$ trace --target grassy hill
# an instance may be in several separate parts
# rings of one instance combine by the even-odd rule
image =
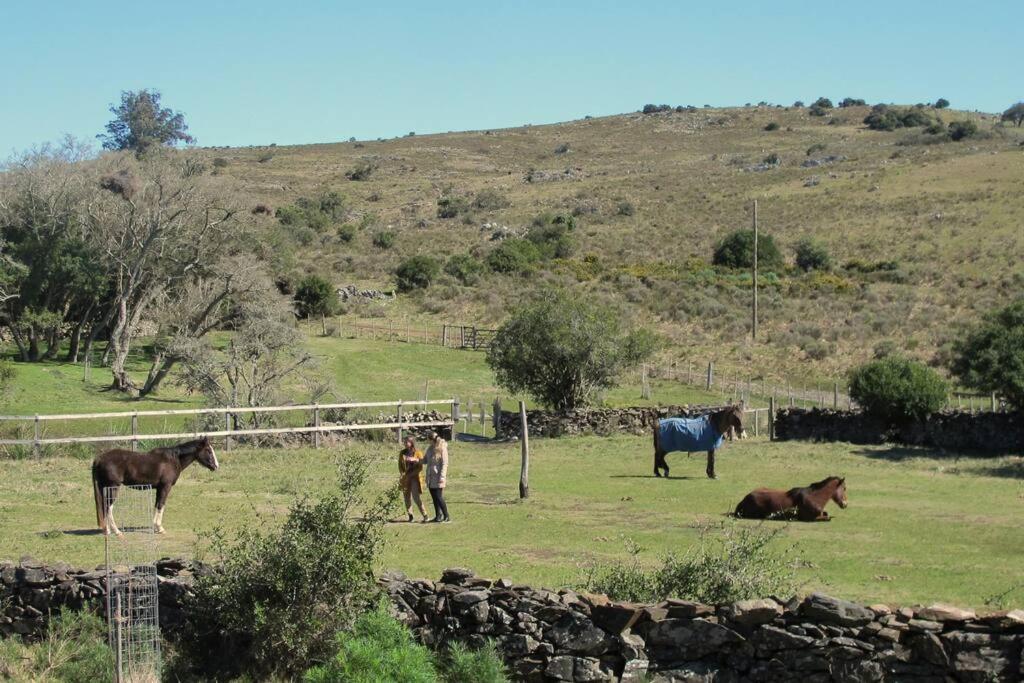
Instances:
[[[484,260],[497,243],[491,239],[497,225],[519,232],[544,214],[573,215],[575,250],[569,257],[546,261],[530,277],[489,274],[471,288],[446,275],[424,292],[401,296],[396,302],[349,305],[346,312],[360,315],[497,322],[539,282],[574,286],[582,295],[611,300],[670,340],[668,358],[718,361],[750,375],[812,379],[836,376],[887,340],[923,359],[937,362],[957,326],[1024,288],[1024,269],[1018,257],[1024,247],[1021,131],[998,124],[996,116],[947,110],[927,110],[947,122],[970,119],[978,124],[982,137],[938,144],[920,128],[878,133],[862,125],[869,107],[834,108],[825,116],[811,116],[808,109],[764,106],[589,118],[560,124],[306,146],[201,150],[215,171],[240,181],[249,200],[278,208],[325,191],[339,191],[347,201],[342,216],[319,229],[284,225],[277,257],[292,278],[317,271],[337,283],[392,289],[396,264],[413,253],[442,258],[466,252]],[[713,246],[733,229],[750,226],[750,200],[759,199],[760,228],[777,241],[791,264],[795,242],[809,236],[825,244],[836,265],[830,273],[803,274],[792,267],[762,279],[760,340],[749,343],[749,275],[710,268]],[[466,207],[452,218],[438,218],[439,197]],[[374,246],[374,235],[390,231],[395,239],[390,249]],[[752,170],[773,153],[782,162],[765,170]],[[372,169],[363,181],[346,177],[362,166]],[[344,241],[337,228],[347,223],[352,239]],[[268,228],[279,223],[272,215],[263,217]]]

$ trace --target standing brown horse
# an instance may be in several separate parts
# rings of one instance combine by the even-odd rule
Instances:
[[[743,438],[745,434],[742,424],[743,409],[742,405],[733,405],[723,409],[697,418],[679,418],[655,419],[653,425],[654,459],[654,476],[661,477],[660,470],[664,470],[665,477],[669,477],[669,468],[665,459],[666,453],[678,451],[690,452],[707,451],[706,475],[715,480],[715,451],[721,446],[725,436]]]
[[[115,449],[104,452],[95,458],[92,465],[92,477],[98,526],[108,535],[111,531],[118,535],[122,535],[113,520],[111,508],[117,495],[117,487],[124,485],[153,485],[156,491],[155,515],[153,519],[154,531],[163,534],[162,517],[168,495],[184,469],[196,460],[212,471],[216,471],[219,466],[211,441],[206,437],[170,447],[156,448],[144,453],[138,453],[123,449]],[[108,487],[116,487],[108,503],[104,497],[104,490]]]
[[[846,492],[845,478],[832,476],[808,486],[794,488],[787,491],[762,488],[748,493],[735,509],[735,516],[741,518],[764,519],[796,509],[798,520],[810,522],[817,521],[830,521],[830,516],[823,510],[830,499],[844,509],[849,505]]]

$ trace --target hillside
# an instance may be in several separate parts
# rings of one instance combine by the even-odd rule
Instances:
[[[701,361],[712,358],[749,374],[813,379],[836,376],[886,340],[927,361],[938,362],[956,327],[1024,288],[1024,228],[1022,133],[988,114],[928,110],[945,121],[972,119],[983,137],[931,145],[919,128],[879,132],[862,125],[869,107],[836,108],[817,118],[805,108],[746,107],[591,118],[561,124],[306,146],[202,149],[215,171],[240,181],[253,202],[278,208],[331,189],[345,196],[344,216],[317,231],[303,226],[284,226],[280,253],[295,252],[281,267],[294,278],[317,271],[337,283],[392,289],[396,264],[413,253],[439,257],[468,252],[482,259],[497,245],[492,237],[498,225],[519,234],[543,213],[573,215],[575,248],[569,257],[545,261],[532,276],[488,274],[469,287],[446,275],[424,292],[400,296],[397,302],[350,305],[346,312],[359,315],[428,318],[494,323],[539,282],[556,282],[577,288],[581,295],[609,298],[672,341],[665,358]],[[732,230],[750,225],[750,202],[758,198],[761,231],[773,236],[791,265],[797,240],[810,236],[827,247],[835,265],[831,272],[801,273],[793,267],[763,278],[760,340],[749,342],[749,275],[710,268],[713,246]],[[455,218],[438,218],[438,198],[453,198]],[[391,248],[374,247],[373,236],[386,230],[396,237]],[[372,168],[368,178],[354,181],[345,176],[362,164]],[[765,170],[754,170],[771,153],[782,162]],[[350,227],[350,242],[339,236],[338,226]]]

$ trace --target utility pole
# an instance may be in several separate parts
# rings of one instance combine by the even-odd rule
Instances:
[[[752,311],[752,340],[756,340],[757,336],[758,322],[758,204],[756,198],[753,202],[753,231],[754,235],[753,244],[753,288]]]

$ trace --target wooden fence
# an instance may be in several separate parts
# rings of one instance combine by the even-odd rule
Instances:
[[[364,338],[411,343],[431,344],[450,348],[474,350],[488,350],[498,330],[470,325],[413,323],[407,320],[360,321],[356,322],[337,317],[327,321],[311,321],[312,329],[320,328],[320,333],[345,338]]]
[[[63,444],[129,442],[134,451],[141,440],[175,440],[205,437],[223,438],[226,448],[230,448],[232,437],[256,435],[310,434],[315,447],[320,447],[322,435],[326,433],[381,429],[397,429],[400,441],[404,430],[417,427],[451,427],[454,431],[461,418],[458,398],[438,400],[418,400],[277,406],[158,410],[70,414],[40,414],[28,416],[0,416],[0,425],[32,423],[34,435],[29,439],[0,439],[0,446],[31,446],[37,454],[43,446]],[[131,430],[129,434],[110,434],[94,436],[46,437],[42,434],[43,425],[52,422],[64,422],[101,419],[122,419],[130,422]],[[139,433],[138,424],[139,417],[165,417],[170,416],[224,416],[224,430],[200,430],[152,433]],[[357,423],[321,424],[322,411],[387,407],[396,409],[397,421],[373,423]],[[309,424],[297,427],[232,428],[235,416],[241,415],[309,411]],[[408,408],[423,407],[424,411],[427,405],[444,405],[450,408],[450,418],[438,421],[410,421],[403,419]]]

